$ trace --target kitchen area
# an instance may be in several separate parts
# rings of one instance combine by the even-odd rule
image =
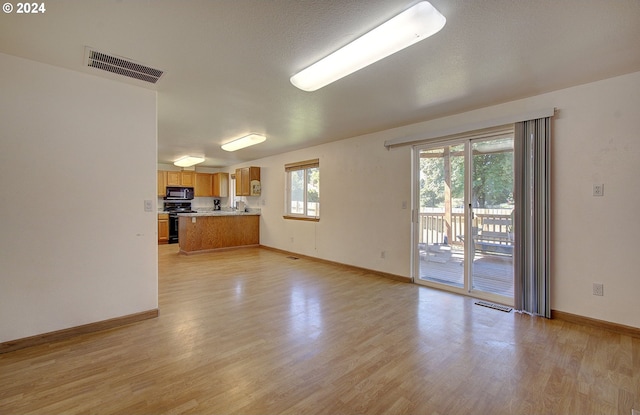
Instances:
[[[180,254],[192,254],[245,246],[257,246],[259,242],[259,224],[260,208],[250,206],[249,202],[255,202],[261,193],[260,168],[252,166],[236,169],[235,173],[217,172],[213,173],[193,170],[164,170],[159,167],[157,183],[158,191],[158,244],[178,244]]]

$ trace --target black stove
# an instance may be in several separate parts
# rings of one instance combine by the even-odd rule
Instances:
[[[196,211],[192,210],[190,202],[165,202],[164,207],[164,211],[168,213],[197,213]]]
[[[178,230],[179,220],[178,213],[197,213],[196,211],[192,210],[190,202],[165,202],[164,207],[164,211],[169,214],[169,242],[170,244],[179,242],[179,234]]]

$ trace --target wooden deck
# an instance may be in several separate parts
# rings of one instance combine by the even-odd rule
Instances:
[[[511,256],[505,255],[488,254],[476,253],[473,262],[473,290],[487,292],[513,298],[514,293],[513,270],[513,260]],[[453,246],[451,258],[444,262],[431,261],[423,257],[421,259],[419,277],[423,280],[464,288],[464,272],[462,251]]]

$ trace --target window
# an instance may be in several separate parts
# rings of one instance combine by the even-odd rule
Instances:
[[[320,192],[319,188],[320,182],[320,173],[319,160],[315,159],[285,165],[286,179],[286,207],[285,218],[290,219],[309,220],[318,221],[320,213]]]

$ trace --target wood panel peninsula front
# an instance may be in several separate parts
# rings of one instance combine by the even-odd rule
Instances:
[[[208,252],[228,248],[259,245],[259,213],[214,211],[216,212],[190,213],[179,214],[179,243],[180,253],[185,254]]]

